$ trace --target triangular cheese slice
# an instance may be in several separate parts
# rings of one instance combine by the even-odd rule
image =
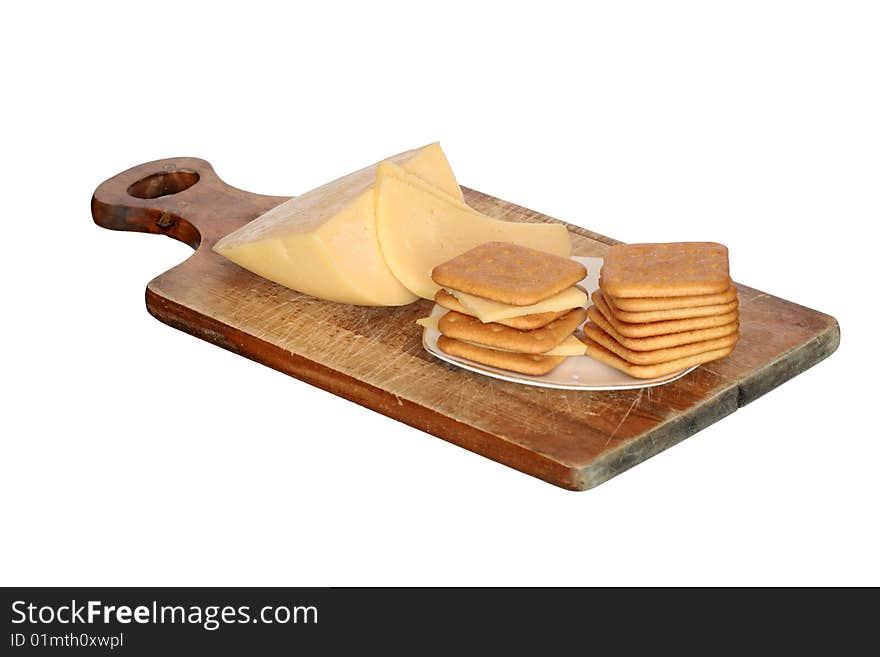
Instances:
[[[386,263],[400,282],[412,292],[430,300],[440,287],[430,277],[434,267],[479,245],[491,241],[510,242],[569,258],[571,251],[570,238],[564,225],[545,223],[521,223],[498,220],[475,211],[459,199],[447,194],[391,162],[379,165],[376,199],[376,214],[378,238]]]

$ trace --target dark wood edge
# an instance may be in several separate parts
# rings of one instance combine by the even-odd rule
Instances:
[[[634,437],[617,449],[605,453],[579,470],[579,490],[586,490],[597,486],[683,441],[737,410],[738,393],[736,384],[721,389],[712,397],[703,402],[710,402],[689,409],[646,432],[651,434],[650,441],[641,440],[645,433]]]
[[[497,462],[568,490],[584,490],[578,468],[567,466],[495,435],[487,433],[364,382],[287,351],[167,299],[155,293],[148,287],[146,291],[146,306],[151,315],[169,326],[267,366],[353,402]]]
[[[837,319],[814,310],[829,320],[827,328],[811,340],[796,347],[751,373],[749,377],[740,382],[738,387],[739,395],[738,400],[739,408],[746,405],[824,360],[838,349],[840,341],[840,328]]]
[[[716,402],[695,407],[651,429],[651,441],[646,444],[641,438],[644,434],[634,437],[619,448],[604,454],[578,470],[578,490],[590,489],[681,442],[819,363],[832,354],[839,347],[840,335],[839,323],[832,317],[814,310],[828,319],[828,328],[813,339],[786,352],[740,381],[729,379],[730,385],[722,389],[712,398]],[[714,374],[726,378],[711,370],[711,363],[704,367]]]

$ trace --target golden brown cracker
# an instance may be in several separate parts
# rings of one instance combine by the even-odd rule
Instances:
[[[522,330],[531,330],[543,327],[565,314],[569,310],[562,310],[562,311],[539,313],[510,318],[496,321],[497,323],[517,329]],[[440,306],[463,314],[470,315],[458,299],[441,288],[435,295],[434,300]]]
[[[438,346],[441,351],[450,355],[468,359],[478,363],[527,375],[540,376],[550,372],[567,358],[566,356],[546,356],[494,350],[463,342],[441,335],[438,339]]]
[[[442,334],[450,338],[526,354],[540,354],[552,349],[574,332],[587,315],[583,308],[577,308],[572,310],[544,327],[529,331],[522,331],[496,323],[482,323],[477,318],[452,311],[448,312],[440,319],[439,329]]]
[[[529,306],[550,297],[582,280],[587,274],[585,267],[577,261],[526,247],[504,242],[487,242],[435,267],[432,272],[434,282],[444,287],[514,306]]]
[[[715,294],[677,297],[635,298],[623,298],[606,295],[606,299],[610,299],[616,308],[630,312],[642,312],[683,308],[689,308],[725,304],[737,298],[737,289],[735,284],[731,284],[725,291]],[[599,285],[602,289],[602,282],[600,278]]]
[[[644,379],[649,379],[663,376],[684,370],[691,367],[720,359],[732,352],[733,346],[717,349],[662,363],[650,365],[638,365],[632,364],[590,339],[584,338],[588,356],[625,373],[635,378]]]
[[[619,334],[594,305],[587,309],[588,318],[605,332],[623,346],[634,351],[650,351],[678,346],[686,344],[719,338],[737,332],[740,324],[736,321],[725,325],[705,329],[701,329],[645,338],[628,338]]]
[[[735,345],[739,336],[737,331],[726,336],[674,347],[666,348],[650,351],[636,351],[628,349],[619,343],[611,336],[594,323],[588,321],[583,328],[583,333],[585,337],[592,340],[621,358],[634,365],[652,365],[680,359],[694,355]]]
[[[737,309],[739,303],[736,298],[725,304],[648,311],[637,312],[625,311],[618,308],[613,300],[603,295],[603,298],[612,314],[620,321],[630,323],[646,323],[679,319],[686,319],[696,317],[704,317],[716,315],[723,315]]]
[[[637,324],[619,321],[613,314],[605,302],[601,292],[597,290],[592,296],[593,304],[600,311],[619,334],[631,338],[639,338],[659,336],[688,331],[715,327],[731,323],[738,320],[738,314],[736,310],[721,315],[675,320],[671,320]]]
[[[730,286],[728,251],[724,245],[710,242],[675,242],[671,243],[637,244],[621,244],[612,246],[606,253],[601,271],[602,289],[614,298],[671,297],[701,295],[721,293]]]

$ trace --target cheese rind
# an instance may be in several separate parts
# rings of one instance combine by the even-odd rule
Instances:
[[[248,270],[282,285],[327,300],[359,305],[392,306],[408,304],[419,298],[399,282],[385,262],[376,233],[375,188],[378,164],[374,164],[284,202],[219,241],[212,249]],[[429,186],[433,185],[453,199],[462,200],[461,191],[442,149],[437,143],[395,155],[387,160]]]
[[[431,272],[434,267],[483,243],[493,241],[509,242],[566,257],[571,255],[571,243],[566,228],[560,224],[510,222],[492,218],[475,211],[462,201],[429,184],[393,163],[387,162],[379,165],[376,196],[376,220],[378,239],[386,262],[399,281],[412,292],[424,298],[432,299],[440,286],[431,279]]]
[[[549,298],[530,306],[513,306],[446,288],[446,291],[455,296],[466,310],[483,322],[496,322],[500,320],[531,314],[566,310],[578,307],[586,307],[588,300],[588,296],[583,290],[577,287],[571,287]]]

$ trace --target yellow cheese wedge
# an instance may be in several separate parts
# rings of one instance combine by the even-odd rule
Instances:
[[[432,299],[439,287],[430,277],[434,267],[479,245],[491,241],[506,241],[566,257],[570,256],[571,244],[566,228],[560,224],[508,222],[492,218],[475,211],[459,199],[447,194],[393,163],[387,162],[379,165],[376,198],[376,217],[379,242],[386,262],[399,281],[412,292],[424,298]]]
[[[460,292],[447,288],[447,292],[456,297],[469,313],[475,316],[483,322],[496,322],[503,319],[508,319],[525,315],[548,312],[554,312],[586,306],[588,298],[586,293],[578,287],[570,287],[547,299],[529,306],[514,306]]]
[[[586,352],[586,345],[573,335],[569,335],[559,344],[548,352],[545,352],[541,355],[548,355],[569,356],[584,355]],[[427,329],[439,330],[439,323],[440,317],[426,317],[416,321],[417,324]],[[511,351],[505,349],[464,341],[484,348],[502,351]]]
[[[323,299],[356,305],[385,306],[405,305],[418,298],[400,283],[385,263],[376,234],[375,207],[375,186],[378,165],[372,165],[282,203],[219,241],[213,248],[217,252],[243,267],[263,277],[288,287]],[[461,191],[440,145],[436,143],[399,154],[388,159],[427,186],[433,185],[461,203]]]

